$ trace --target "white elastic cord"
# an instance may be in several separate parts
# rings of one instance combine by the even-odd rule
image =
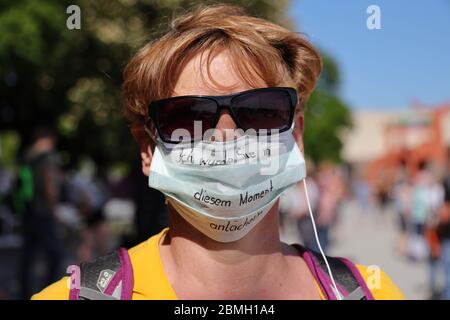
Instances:
[[[324,259],[328,272],[330,276],[335,294],[338,300],[342,300],[343,299],[340,293],[334,280],[334,278],[332,272],[325,254],[324,253],[320,243],[315,223],[309,199],[308,191],[307,190],[306,179],[303,179],[303,183],[305,191],[307,203],[311,220],[313,227],[316,242],[319,248],[321,254]]]
[[[157,141],[157,137],[154,133],[153,134],[150,130],[147,126],[147,125],[144,124],[144,129],[148,135],[153,141],[155,144]]]

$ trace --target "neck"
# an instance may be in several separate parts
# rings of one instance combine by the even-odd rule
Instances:
[[[175,289],[179,283],[183,283],[183,287],[192,288],[204,288],[210,293],[216,292],[222,295],[237,298],[239,294],[253,296],[257,293],[261,293],[262,288],[270,289],[274,281],[278,281],[279,277],[273,276],[280,270],[284,270],[287,265],[283,255],[295,249],[280,242],[278,223],[278,204],[275,204],[263,219],[242,239],[229,243],[222,243],[210,239],[194,228],[169,206],[170,220],[170,229],[161,246],[161,255],[165,270]],[[183,289],[179,290],[183,293]]]

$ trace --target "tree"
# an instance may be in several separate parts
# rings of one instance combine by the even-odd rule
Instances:
[[[147,0],[137,1],[81,0],[77,3],[81,10],[81,30],[69,30],[66,26],[66,8],[74,2],[70,0],[0,0],[0,110],[0,130],[14,130],[22,139],[22,147],[27,144],[34,126],[43,124],[57,128],[60,136],[59,148],[64,154],[68,166],[77,163],[78,159],[87,154],[104,168],[117,163],[131,163],[131,159],[137,154],[137,146],[131,142],[131,137],[121,110],[120,90],[122,69],[135,50],[145,42],[157,36],[170,20],[175,9],[189,8],[200,3],[209,4],[218,1],[198,1],[176,0],[167,1]],[[323,127],[329,135],[335,133],[336,126],[331,119],[328,126],[321,122],[333,114],[332,105],[337,101],[333,94],[325,95],[321,91],[313,96],[306,124],[306,149],[316,160],[328,154],[312,143],[319,133],[318,128]],[[251,13],[288,26],[289,22],[284,15],[289,1],[265,0],[223,1],[241,4]],[[324,92],[330,92],[326,86],[336,77],[331,68],[324,72]],[[329,147],[339,148],[338,142]],[[346,108],[340,104],[341,110]]]
[[[304,143],[305,153],[308,157],[316,163],[323,161],[341,162],[341,157],[340,153],[343,145],[340,136],[341,130],[352,125],[351,114],[349,109],[336,94],[339,88],[339,71],[337,66],[329,56],[323,55],[323,70],[316,89],[311,96],[307,104],[305,115]]]

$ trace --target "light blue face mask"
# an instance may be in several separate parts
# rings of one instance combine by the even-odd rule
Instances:
[[[338,299],[342,299],[333,277],[332,271],[320,244],[310,204],[305,180],[306,176],[305,160],[296,143],[291,130],[271,137],[269,142],[250,136],[244,136],[234,141],[220,142],[201,141],[194,144],[167,145],[159,140],[154,151],[149,177],[149,186],[159,190],[166,195],[169,203],[185,220],[209,238],[221,242],[232,242],[243,238],[266,215],[283,192],[296,183],[303,180],[309,212],[317,244],[325,263]]]
[[[159,190],[167,196],[169,202],[180,215],[199,231],[212,239],[222,242],[230,242],[238,240],[245,236],[266,214],[285,190],[306,177],[305,161],[295,141],[291,130],[282,133],[259,139],[255,136],[243,136],[234,141],[220,142],[201,141],[191,144],[168,145],[158,140],[153,156],[149,177],[149,186]]]

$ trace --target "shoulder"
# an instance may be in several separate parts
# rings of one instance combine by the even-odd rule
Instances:
[[[399,288],[385,272],[377,266],[355,265],[366,283],[368,288],[371,292],[376,300],[401,300],[405,299],[405,297]]]
[[[363,281],[372,294],[375,300],[402,300],[406,298],[398,287],[384,271],[379,266],[373,265],[369,265],[369,266],[356,264],[345,258],[328,256],[328,260],[332,271],[335,276],[339,275],[337,282],[341,280],[346,281],[346,279],[349,275],[347,271],[351,271],[360,284]],[[326,267],[321,255],[315,251],[306,249],[300,245],[296,244],[292,245],[299,251],[303,261],[305,261],[316,280],[320,283],[323,278],[322,274],[317,271],[322,270],[328,273],[325,269]],[[339,272],[345,269],[338,270],[342,267],[342,261],[347,265],[346,272]],[[320,292],[325,296],[325,292]],[[340,262],[336,264],[339,260]]]
[[[167,300],[176,299],[176,295],[171,286],[162,265],[159,249],[159,243],[169,228],[165,228],[158,234],[153,236],[144,242],[129,250],[130,259],[133,266],[134,279],[133,298],[134,299]]]
[[[129,255],[134,269],[141,267],[143,265],[147,267],[154,264],[154,261],[148,261],[151,260],[159,260],[159,253],[158,246],[161,239],[168,230],[168,228],[165,228],[159,233],[153,236],[128,250]]]
[[[128,252],[133,270],[134,276],[134,291],[145,291],[150,279],[150,275],[157,274],[161,276],[164,274],[160,272],[159,264],[160,265],[159,259],[158,244],[161,238],[168,229],[166,228],[158,234],[151,237],[143,242],[128,250]],[[70,289],[69,277],[66,276],[32,296],[31,300],[68,300],[69,298]]]
[[[63,278],[47,287],[38,293],[37,293],[30,298],[33,300],[68,300],[69,298],[69,277],[63,277]]]

